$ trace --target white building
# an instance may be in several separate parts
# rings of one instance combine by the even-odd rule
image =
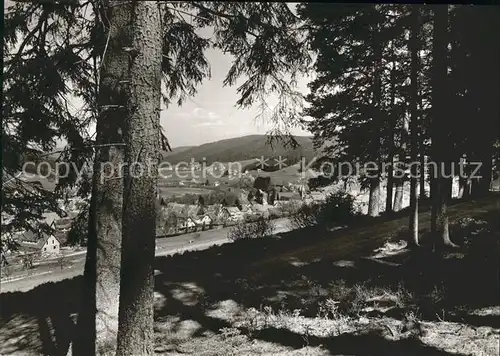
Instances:
[[[196,224],[203,226],[203,225],[208,226],[212,223],[212,218],[207,214],[200,216],[195,220]]]
[[[30,231],[26,231],[20,239],[21,248],[30,252],[38,252],[43,255],[50,254],[60,254],[60,243],[58,239],[53,235],[45,235],[41,237],[37,237],[35,234]]]

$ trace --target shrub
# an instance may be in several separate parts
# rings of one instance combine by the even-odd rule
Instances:
[[[63,270],[65,266],[66,266],[70,263],[69,262],[67,258],[64,254],[60,254],[57,259],[58,264],[61,270]]]
[[[231,228],[228,234],[228,238],[233,241],[244,239],[251,239],[261,237],[268,236],[272,234],[274,230],[274,223],[269,219],[261,217],[255,222],[250,223],[246,223],[242,222]]]
[[[87,205],[72,222],[70,230],[67,236],[67,242],[69,245],[76,246],[74,245],[86,246],[87,241],[88,229],[89,213],[90,207]]]
[[[283,211],[279,209],[269,209],[269,214],[271,219],[281,218],[283,215]]]
[[[35,256],[31,253],[27,253],[22,256],[22,260],[23,268],[24,270],[28,270],[33,268],[33,264],[35,259]]]
[[[303,205],[302,201],[294,200],[290,200],[286,202],[282,202],[280,205],[280,208],[282,211],[284,215],[292,215],[296,214]]]
[[[1,273],[2,277],[8,277],[12,275],[13,269],[11,265],[2,265],[1,268]]]
[[[257,215],[252,214],[248,214],[244,216],[245,223],[250,223],[258,221],[260,217]]]
[[[323,219],[336,225],[342,225],[349,224],[353,218],[356,214],[354,205],[355,201],[354,197],[347,193],[340,191],[328,196],[325,202],[322,206],[323,207],[322,211]]]
[[[310,178],[308,181],[308,184],[311,189],[314,189],[324,187],[329,185],[332,184],[332,179],[324,176],[323,175],[319,175],[319,176],[314,178]]]
[[[312,204],[306,204],[297,209],[291,216],[291,227],[294,229],[298,229],[316,226],[320,224],[321,208],[320,204],[314,203]]]
[[[339,191],[328,196],[324,202],[302,205],[291,218],[291,222],[292,228],[296,229],[310,227],[314,227],[314,226],[327,229],[331,227],[349,224],[356,215],[354,204],[354,197],[347,193]]]

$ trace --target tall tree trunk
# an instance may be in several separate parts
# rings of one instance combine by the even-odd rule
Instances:
[[[394,211],[399,211],[403,208],[404,188],[404,181],[401,177],[396,180],[396,186],[394,200]]]
[[[397,117],[395,99],[395,73],[394,62],[393,67],[391,71],[391,110],[392,110],[389,124],[388,145],[389,143],[388,152],[388,159],[389,163],[387,175],[387,186],[386,202],[385,211],[390,214],[393,210],[393,201],[394,171],[393,167],[394,159],[394,147],[395,149],[394,140],[395,128]]]
[[[471,159],[468,171],[467,172],[469,176],[468,180],[469,184],[469,197],[477,197],[481,195],[478,193],[479,187],[479,179],[476,177],[480,175],[480,172],[475,172],[474,176],[473,174],[476,168],[476,166],[480,160],[479,156],[477,152],[477,147],[475,147],[470,159]],[[478,137],[481,134],[477,132],[475,133]],[[477,146],[479,145],[475,145],[473,146]]]
[[[419,140],[419,195],[419,199],[424,201],[427,197],[426,188],[426,169],[425,165],[426,161],[425,156],[425,149],[423,139],[423,134],[421,133]]]
[[[493,142],[491,142],[491,146],[484,149],[481,155],[482,156],[481,163],[481,168],[479,174],[481,177],[478,183],[477,190],[477,197],[483,197],[488,195],[490,190],[492,179],[492,174],[493,166],[492,162],[493,152]]]
[[[375,116],[373,119],[374,134],[376,130],[380,130],[382,117],[382,112],[381,108],[382,100],[382,85],[381,81],[382,71],[382,48],[380,40],[376,34],[373,39],[375,68],[374,69],[373,96],[373,112]],[[379,215],[380,211],[380,178],[381,146],[381,139],[379,136],[375,136],[372,142],[373,146],[373,160],[378,166],[376,177],[370,178],[370,189],[369,198],[368,215],[374,217]]]
[[[84,277],[82,311],[79,315],[77,337],[73,346],[73,355],[92,355],[115,349],[118,326],[122,229],[123,191],[123,178],[121,171],[124,160],[123,137],[123,119],[126,114],[126,104],[128,100],[128,91],[119,82],[128,76],[128,55],[122,51],[123,42],[130,38],[131,6],[125,3],[117,6],[110,2],[105,2],[106,10],[109,21],[109,38],[108,47],[102,60],[98,97],[99,111],[96,129],[96,150],[94,168],[92,197],[89,221],[89,235]]]
[[[437,169],[433,164],[429,168],[430,201],[431,201],[431,234],[437,234],[437,211],[438,203],[437,205],[438,197],[438,190],[437,177],[436,179],[437,173]]]
[[[447,101],[449,94],[447,67],[448,27],[448,5],[434,5],[433,65],[432,79],[433,79],[432,91],[433,121],[432,125],[433,129],[432,143],[433,149],[433,158],[437,164],[437,168],[435,184],[435,190],[432,203],[433,205],[432,214],[435,214],[436,244],[441,245],[456,246],[451,241],[449,235],[449,223],[447,210],[448,206],[448,202],[451,195],[451,179],[444,176],[450,174],[451,169],[451,144],[449,134],[449,122],[447,112]]]
[[[463,177],[459,177],[459,186],[458,197],[456,198],[460,199],[464,198],[467,183],[467,179]]]
[[[393,166],[394,160],[393,153],[390,153],[388,159],[389,164],[387,174],[387,184],[386,188],[387,194],[386,193],[385,212],[388,213],[392,213],[393,211],[393,200],[394,178],[394,171]]]
[[[134,1],[134,20],[132,28],[133,36],[130,69],[131,113],[126,119],[124,134],[126,144],[125,155],[127,166],[124,182],[123,238],[119,321],[117,356],[134,355],[152,355],[154,351],[153,311],[154,289],[155,226],[156,222],[155,199],[156,195],[159,152],[161,84],[162,40],[160,7],[156,1]]]
[[[372,217],[378,216],[380,208],[379,203],[380,205],[380,182],[379,178],[371,178],[370,181],[369,201],[368,206],[368,215]]]
[[[463,192],[462,199],[469,199],[471,195],[472,182],[471,181],[468,177],[465,177],[464,180],[464,188]]]
[[[419,100],[418,100],[420,120],[419,141],[419,168],[419,197],[420,201],[427,198],[426,189],[426,158],[425,139],[425,135],[424,131],[425,123],[423,119],[424,112],[423,107],[423,103],[422,94],[419,90],[418,96]],[[420,55],[416,58],[420,61]],[[420,43],[417,44],[420,46]]]
[[[400,134],[400,145],[398,158],[399,164],[398,174],[395,178],[396,182],[396,185],[394,201],[394,211],[399,211],[403,208],[404,188],[404,181],[406,173],[404,173],[405,167],[404,163],[406,162],[407,146],[408,130],[409,132],[408,121],[405,113],[403,116],[403,123],[402,128]]]
[[[467,176],[466,162],[465,158],[462,157],[460,161],[459,184],[458,199],[464,199],[468,198],[469,182],[469,180]]]
[[[476,69],[476,75],[473,84],[477,87],[479,110],[477,123],[479,130],[477,145],[477,152],[481,167],[479,174],[481,178],[478,181],[473,192],[475,197],[482,197],[488,195],[491,186],[493,165],[492,160],[494,151],[493,144],[498,137],[500,116],[500,45],[497,37],[500,30],[500,9],[495,6],[484,6],[480,7],[474,7],[469,13],[472,18],[471,24],[477,37],[486,39],[491,45],[485,46],[480,42],[476,42],[474,48],[472,55]]]
[[[411,118],[410,126],[411,142],[411,161],[410,184],[410,209],[409,228],[411,235],[409,243],[417,246],[419,245],[418,224],[418,189],[417,185],[418,181],[418,167],[416,164],[418,160],[418,134],[417,130],[418,126],[417,120],[418,120],[417,104],[418,96],[418,84],[417,82],[419,66],[418,51],[419,13],[420,9],[419,5],[413,5],[411,16],[411,34],[410,40],[411,62],[410,108]]]

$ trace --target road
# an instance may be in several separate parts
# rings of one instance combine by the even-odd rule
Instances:
[[[73,277],[83,274],[86,252],[82,252],[67,254],[65,267],[61,268],[57,258],[49,259],[37,264],[35,268],[29,271],[29,274],[13,277],[7,280],[2,280],[0,288],[1,293],[17,291],[27,291],[41,284],[49,282],[54,282]],[[169,237],[161,238],[156,239],[156,256],[164,256],[190,250],[201,250],[206,249],[214,245],[219,245],[231,242],[227,237],[228,232],[230,228],[223,228]],[[289,225],[289,220],[286,218],[274,219],[275,229],[274,233],[282,233],[290,230]]]

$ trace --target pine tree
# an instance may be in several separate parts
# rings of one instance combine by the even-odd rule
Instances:
[[[461,179],[462,189],[466,198],[470,191],[473,195],[482,196],[488,194],[491,180],[492,168],[492,160],[494,153],[494,143],[498,138],[498,128],[500,85],[498,67],[497,63],[500,59],[500,47],[494,37],[500,29],[500,10],[494,6],[474,6],[462,5],[452,7],[450,13],[450,41],[451,45],[450,64],[451,69],[450,78],[454,92],[452,109],[453,115],[460,119],[454,125],[454,137],[456,154],[455,161],[464,156],[468,162],[481,162],[480,179]],[[491,46],[480,46],[479,38],[492,42]],[[469,125],[472,121],[476,125]]]
[[[418,192],[417,188],[418,180],[418,168],[416,164],[418,162],[418,139],[419,135],[418,130],[418,84],[419,58],[418,38],[420,31],[420,25],[419,21],[420,13],[420,6],[414,4],[411,13],[410,43],[409,47],[411,55],[411,72],[410,111],[411,117],[410,128],[411,142],[410,146],[411,154],[410,189],[410,212],[409,229],[411,236],[409,241],[409,245],[419,245],[418,213],[419,209]]]
[[[435,188],[431,195],[433,207],[432,212],[435,226],[433,226],[436,239],[436,244],[455,246],[451,241],[449,235],[448,203],[451,195],[451,179],[447,177],[450,173],[452,152],[451,141],[449,135],[449,130],[450,124],[446,110],[448,99],[449,101],[451,92],[449,87],[447,70],[448,60],[448,19],[449,17],[447,5],[435,5],[433,8],[434,20],[432,82],[432,157],[436,165],[434,181],[435,179]]]
[[[318,75],[310,84],[311,93],[307,98],[311,106],[304,113],[314,118],[310,123],[309,128],[314,134],[315,146],[321,149],[323,157],[319,161],[326,161],[360,163],[373,162],[380,168],[384,162],[391,162],[394,151],[394,133],[404,113],[401,102],[403,95],[401,90],[405,79],[401,63],[402,59],[395,49],[401,47],[404,28],[400,19],[404,13],[403,8],[392,5],[335,5],[311,4],[302,4],[299,13],[307,22],[310,27],[310,38],[311,46],[318,54],[315,69]],[[369,214],[375,216],[379,213],[380,183],[381,177],[374,172],[369,173],[377,177],[366,179],[362,176],[362,187],[370,187]],[[391,191],[386,201],[386,208],[392,207]]]
[[[128,23],[131,33],[130,42],[123,43],[121,48],[116,51],[123,52],[130,57],[125,67],[129,69],[126,77],[129,94],[128,111],[123,124],[124,130],[123,138],[125,145],[125,160],[127,164],[125,171],[123,197],[124,201],[122,253],[120,273],[120,302],[117,355],[129,355],[133,354],[150,355],[154,354],[153,315],[154,272],[153,267],[155,251],[155,201],[157,182],[157,168],[160,155],[159,146],[159,125],[161,94],[162,34],[159,3],[151,1],[133,3],[131,11],[133,20]],[[120,3],[119,7],[129,7]]]
[[[4,10],[3,83],[2,127],[2,211],[13,219],[2,219],[2,237],[0,247],[13,248],[8,233],[17,230],[52,233],[52,229],[44,223],[40,211],[49,210],[62,214],[55,201],[65,193],[65,187],[75,181],[75,173],[72,169],[67,179],[60,179],[54,192],[47,191],[33,182],[23,181],[19,175],[25,162],[51,161],[54,169],[54,156],[46,154],[56,148],[56,138],[67,140],[69,149],[61,154],[72,157],[79,169],[88,156],[91,141],[84,131],[89,119],[89,112],[95,108],[95,90],[92,79],[96,67],[87,59],[90,53],[87,43],[90,36],[75,36],[89,26],[89,22],[84,16],[84,8],[75,3],[69,3],[65,5],[39,2],[16,2]],[[86,96],[87,110],[77,112],[68,105],[67,98],[80,95]]]
[[[109,20],[108,45],[103,56],[100,74],[98,99],[99,115],[97,119],[96,156],[94,167],[92,197],[90,211],[88,244],[84,276],[84,291],[83,306],[79,316],[79,326],[82,331],[79,336],[90,338],[75,344],[75,354],[99,353],[111,345],[115,345],[117,336],[120,287],[121,249],[122,241],[123,175],[121,168],[124,162],[124,119],[128,114],[129,91],[124,83],[129,76],[128,66],[129,54],[122,49],[127,47],[131,39],[130,24],[132,17],[132,5],[118,4],[118,6],[108,6],[106,16]],[[84,348],[89,345],[95,345],[95,350],[90,351]]]

